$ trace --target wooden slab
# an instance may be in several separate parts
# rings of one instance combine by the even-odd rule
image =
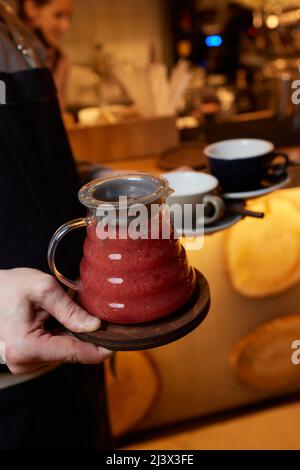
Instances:
[[[285,196],[285,191],[281,191],[250,202],[248,208],[252,210],[261,211],[267,214],[263,220],[259,220],[247,218],[230,229],[224,236],[224,258],[226,268],[233,286],[238,293],[244,296],[255,298],[265,298],[283,293],[300,282],[300,212],[296,205]]]
[[[111,428],[112,433],[114,437],[119,437],[134,429],[151,411],[159,394],[160,386],[160,379],[157,369],[146,352],[138,351],[133,352],[118,352],[115,357],[116,365],[116,375],[113,374],[108,361],[105,362],[106,382],[109,415]]]
[[[278,318],[261,326],[257,329],[239,341],[231,356],[231,363],[234,370],[237,375],[243,382],[256,389],[277,391],[286,390],[290,387],[297,386],[300,381],[300,366],[294,365],[292,361],[293,350],[292,346],[295,341],[300,339],[300,315],[291,315]]]
[[[192,331],[202,323],[207,316],[210,306],[210,294],[208,282],[200,272],[196,271],[197,279],[197,283],[195,291],[189,302],[182,308],[173,314],[160,320],[148,323],[132,325],[125,325],[102,322],[101,329],[94,333],[82,334],[76,334],[74,335],[83,341],[90,342],[114,351],[127,351],[144,350],[159,347],[175,341],[183,337]]]
[[[156,155],[178,143],[178,132],[176,128],[176,117],[168,117],[142,118],[136,119],[115,124],[97,125],[87,126],[77,124],[68,129],[68,134],[73,153],[77,161],[88,161],[93,163],[97,163],[105,161],[109,162],[134,157],[141,157],[149,155]]]

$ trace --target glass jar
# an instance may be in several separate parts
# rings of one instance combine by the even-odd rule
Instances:
[[[78,301],[90,314],[113,323],[141,323],[156,320],[174,312],[185,304],[192,294],[195,286],[195,274],[188,262],[185,250],[175,235],[168,213],[165,209],[166,198],[173,192],[164,178],[148,174],[138,173],[109,176],[92,182],[81,189],[79,196],[80,202],[88,208],[87,218],[75,220],[64,225],[54,235],[50,243],[48,255],[49,266],[56,278],[65,285],[78,292]],[[55,254],[58,243],[69,231],[86,226],[87,234],[84,245],[84,254],[80,268],[80,280],[76,282],[69,280],[57,270],[55,263]]]

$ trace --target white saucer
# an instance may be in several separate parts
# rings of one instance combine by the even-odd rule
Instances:
[[[217,222],[211,225],[204,227],[204,235],[207,235],[219,232],[231,227],[241,220],[243,219],[244,215],[230,214],[226,214],[224,218]],[[180,236],[184,237],[191,238],[203,235],[203,226],[201,221],[200,227],[186,228],[183,230],[177,230]]]
[[[286,186],[290,183],[291,179],[289,175],[284,175],[279,181],[278,179],[276,183],[271,184],[270,182],[269,185],[256,190],[249,191],[243,192],[238,192],[224,193],[223,192],[222,197],[226,199],[247,199],[256,198],[273,192],[282,188]]]

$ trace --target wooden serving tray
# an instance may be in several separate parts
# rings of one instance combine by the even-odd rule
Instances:
[[[101,329],[93,333],[72,334],[83,341],[89,342],[114,351],[130,351],[151,349],[162,346],[175,341],[185,336],[196,328],[203,322],[207,315],[210,307],[210,292],[208,283],[204,276],[198,271],[196,271],[197,283],[194,293],[188,303],[176,312],[160,320],[152,322],[140,324],[117,324],[102,322]]]

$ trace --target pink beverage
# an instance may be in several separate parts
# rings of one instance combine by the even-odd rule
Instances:
[[[57,231],[50,244],[48,256],[50,268],[57,278],[66,285],[77,291],[79,302],[90,314],[112,323],[130,324],[149,322],[162,318],[178,310],[188,301],[194,290],[196,283],[195,274],[188,261],[185,250],[175,236],[168,217],[161,206],[172,191],[165,179],[156,176],[138,173],[107,177],[97,180],[82,188],[79,195],[80,200],[88,209],[88,217],[67,223]],[[73,229],[87,226],[87,234],[84,246],[84,254],[80,268],[80,281],[74,282],[67,279],[56,269],[54,257],[57,245],[64,235]],[[138,205],[147,209],[143,221],[147,221],[142,238],[133,239],[130,235],[130,222],[123,223],[121,215],[125,213],[120,203],[120,197],[125,195],[129,202],[125,210],[127,216],[130,212],[128,208]],[[111,237],[104,239],[103,235],[105,231],[101,224],[103,220],[99,214],[99,208],[104,205],[117,214],[115,228],[115,238]],[[153,225],[158,222],[157,238],[153,238]],[[153,204],[160,207],[158,213],[152,214]],[[165,227],[171,235],[165,238]]]
[[[100,240],[97,236],[95,227],[88,227],[87,236],[84,246],[84,257],[81,263],[81,280],[82,288],[79,293],[80,304],[90,313],[104,320],[115,323],[137,323],[153,321],[174,312],[185,304],[192,294],[195,284],[195,276],[194,271],[189,265],[185,251],[178,240],[171,239],[167,240],[130,240]]]

